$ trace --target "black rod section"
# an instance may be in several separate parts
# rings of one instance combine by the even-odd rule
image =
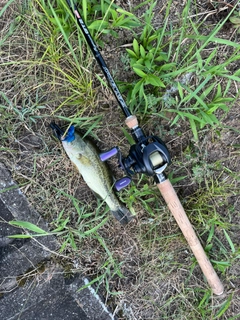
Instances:
[[[122,110],[126,117],[132,116],[131,115],[131,113],[126,104],[108,68],[91,35],[78,10],[76,5],[73,3],[71,3],[71,0],[66,0],[72,12],[75,17],[82,32],[93,54],[104,74]]]

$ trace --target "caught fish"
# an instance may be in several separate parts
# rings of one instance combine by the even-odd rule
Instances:
[[[71,126],[65,136],[63,130],[54,123],[51,123],[51,127],[54,131],[59,140],[61,140],[63,147],[71,161],[73,162],[89,187],[93,192],[106,202],[115,218],[120,221],[121,224],[126,224],[135,217],[130,212],[118,199],[112,189],[112,185],[113,185],[110,173],[105,162],[100,161],[99,154],[95,146],[86,138],[83,139],[79,133],[75,132],[74,126]]]

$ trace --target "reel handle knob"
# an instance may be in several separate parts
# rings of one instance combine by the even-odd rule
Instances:
[[[120,179],[115,182],[115,187],[117,191],[119,191],[124,188],[128,186],[131,182],[131,178],[127,176],[124,177]]]
[[[103,162],[109,159],[117,154],[119,150],[118,151],[118,147],[113,147],[113,148],[105,152],[99,154],[100,160]]]

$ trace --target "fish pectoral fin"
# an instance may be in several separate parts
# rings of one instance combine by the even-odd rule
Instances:
[[[91,161],[88,159],[90,158],[88,158],[84,155],[80,153],[78,155],[78,159],[83,165],[87,165],[90,166],[91,165]]]
[[[81,176],[81,173],[80,173],[78,168],[76,164],[73,163],[74,169],[76,169],[77,173]]]

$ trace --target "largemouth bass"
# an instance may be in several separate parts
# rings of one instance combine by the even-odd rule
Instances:
[[[111,176],[106,163],[102,162],[99,157],[99,154],[95,146],[86,138],[83,139],[79,133],[75,132],[74,126],[71,126],[66,134],[64,136],[64,131],[54,123],[51,123],[51,127],[55,132],[56,136],[61,140],[63,147],[71,161],[74,163],[80,173],[90,189],[97,195],[106,202],[115,218],[120,221],[121,224],[126,224],[135,217],[130,212],[118,199],[112,189],[113,184]]]

